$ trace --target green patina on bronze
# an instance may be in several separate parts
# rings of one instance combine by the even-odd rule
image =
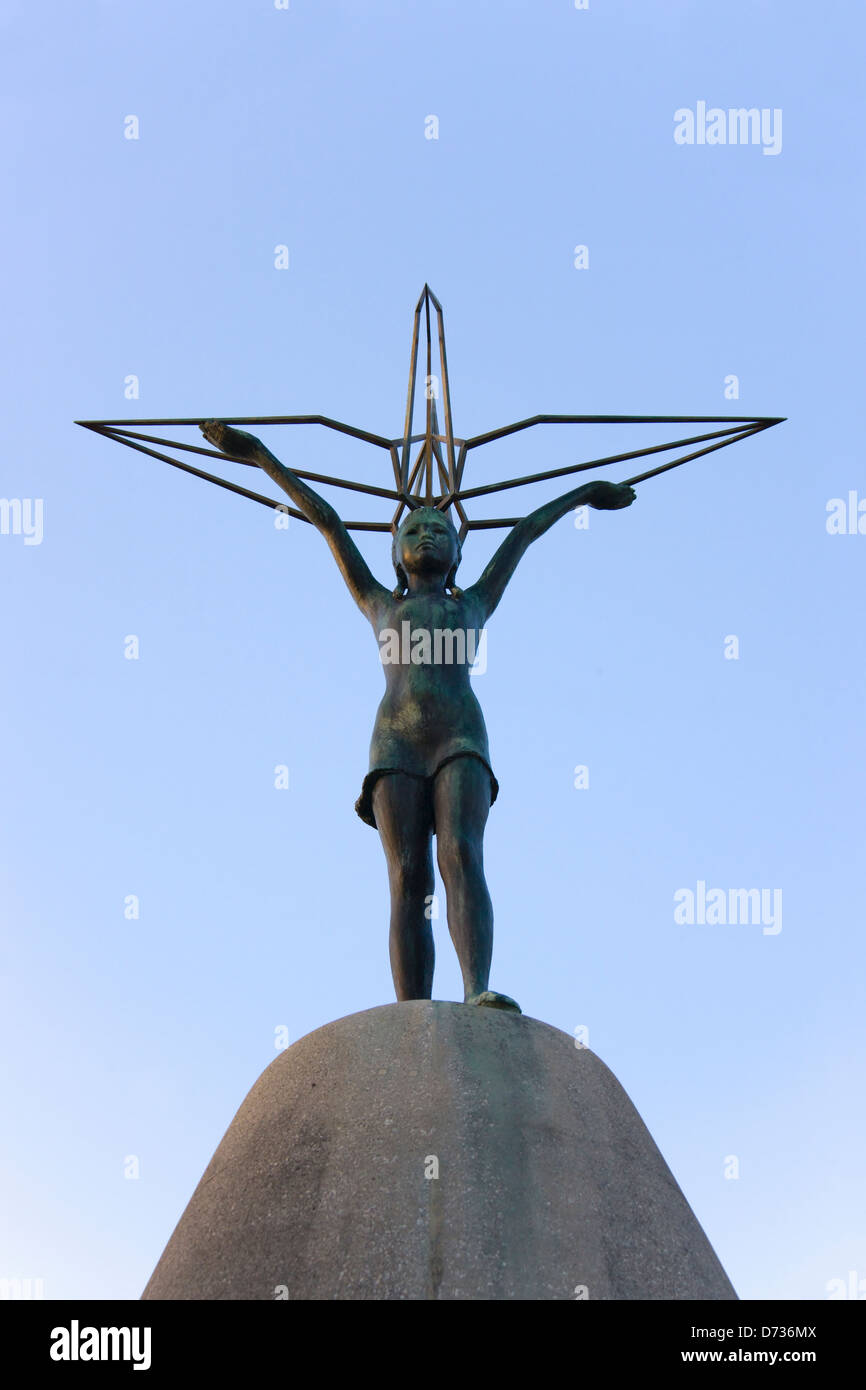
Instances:
[[[399,648],[395,660],[383,661],[387,689],[378,710],[371,745],[371,764],[356,808],[364,820],[378,829],[387,861],[391,893],[390,959],[397,1000],[428,999],[432,996],[434,949],[429,907],[435,890],[431,840],[435,834],[438,866],[446,892],[448,925],[462,970],[466,1002],[517,1010],[516,1001],[488,989],[493,939],[493,911],[483,869],[483,834],[490,806],[496,794],[483,715],[471,684],[469,653],[477,650],[480,636],[526,549],[558,520],[580,505],[609,510],[630,506],[636,495],[631,486],[603,481],[587,482],[537,509],[514,525],[476,582],[463,591],[453,583],[460,560],[460,537],[447,516],[435,507],[419,507],[410,512],[396,532],[393,553],[398,586],[391,591],[375,578],[336,511],[250,434],[214,420],[200,426],[206,439],[227,455],[257,465],[279,485],[326,540],[353,598],[383,645],[395,634]],[[462,634],[464,660],[436,660],[435,633]],[[440,637],[440,652],[456,653],[457,640]],[[401,640],[406,622],[411,633],[408,656]]]
[[[415,312],[404,435],[392,440],[323,416],[284,416],[237,420],[150,420],[77,422],[128,446],[269,507],[276,501],[150,447],[154,444],[258,467],[296,504],[282,509],[316,527],[326,540],[350,592],[377,634],[386,687],[374,724],[369,767],[355,810],[379,832],[387,862],[391,899],[390,959],[397,1000],[431,999],[434,963],[431,911],[434,889],[432,838],[446,894],[448,926],[462,970],[466,1003],[520,1011],[513,998],[489,990],[494,916],[483,870],[483,835],[490,807],[497,794],[483,716],[470,681],[470,667],[482,648],[484,629],[526,549],[569,512],[581,506],[618,511],[635,501],[634,484],[782,423],[772,417],[655,417],[538,415],[469,439],[454,436],[441,304],[425,285]],[[463,483],[468,452],[495,439],[543,424],[700,423],[725,427],[693,436],[470,489]],[[394,489],[288,468],[239,423],[322,425],[388,450],[393,471]],[[523,517],[469,519],[464,503],[479,496],[692,445],[703,446],[619,483],[594,480],[572,489]],[[394,501],[398,506],[390,522],[346,521],[308,482],[319,482]],[[463,542],[469,531],[496,527],[508,533],[476,582],[464,590],[455,584]],[[397,585],[391,589],[373,577],[349,530],[390,531]],[[197,425],[216,451],[131,430],[129,425]],[[426,330],[425,431],[413,434],[422,312]],[[431,304],[437,315],[438,372],[435,376]],[[440,428],[436,409],[441,394],[445,429]],[[449,518],[452,509],[460,521],[459,531]]]

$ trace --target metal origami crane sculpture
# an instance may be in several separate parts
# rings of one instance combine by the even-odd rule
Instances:
[[[475,498],[592,469],[697,445],[704,446],[632,476],[625,483],[633,485],[782,423],[784,417],[738,417],[541,414],[465,439],[454,435],[442,306],[426,284],[415,308],[404,429],[401,436],[392,439],[321,415],[297,415],[238,417],[223,421],[234,425],[320,425],[380,447],[390,455],[394,486],[390,488],[295,469],[299,478],[386,499],[397,505],[390,521],[344,521],[347,530],[395,532],[405,511],[425,505],[447,513],[452,507],[459,518],[458,532],[461,543],[472,530],[513,527],[520,518],[470,519],[464,505]],[[543,424],[617,425],[622,424],[687,424],[724,426],[713,431],[477,487],[463,485],[469,451],[512,434]],[[203,418],[142,419],[77,421],[79,425],[272,509],[277,505],[299,520],[308,521],[302,512],[149,446],[158,445],[187,453],[244,463],[249,461],[198,445],[140,433],[129,426],[202,426]],[[426,339],[425,422],[424,433],[414,433],[422,312]],[[433,374],[434,346],[430,306],[435,310],[439,373]],[[439,427],[437,400],[440,385],[444,432]]]

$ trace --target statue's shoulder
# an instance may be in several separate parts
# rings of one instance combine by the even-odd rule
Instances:
[[[483,623],[484,617],[484,606],[481,595],[473,588],[465,590],[458,589],[457,593],[452,596],[454,601],[456,610],[467,624]]]
[[[370,621],[376,629],[395,626],[399,622],[401,605],[403,601],[395,597],[393,593],[383,588],[377,596],[370,613]]]

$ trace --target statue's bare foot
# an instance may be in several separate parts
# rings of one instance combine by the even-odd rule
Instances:
[[[464,1003],[495,1008],[518,1013],[522,1013],[520,1007],[514,999],[506,995],[489,990],[476,995],[467,997]]]

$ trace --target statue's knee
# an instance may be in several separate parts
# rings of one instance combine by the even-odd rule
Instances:
[[[481,840],[476,836],[457,833],[449,833],[439,838],[437,849],[439,867],[444,879],[456,876],[471,876],[482,872],[483,858]]]
[[[392,889],[402,897],[408,899],[422,898],[431,894],[433,889],[432,874],[428,863],[411,858],[405,858],[400,860],[391,867],[391,879]]]

